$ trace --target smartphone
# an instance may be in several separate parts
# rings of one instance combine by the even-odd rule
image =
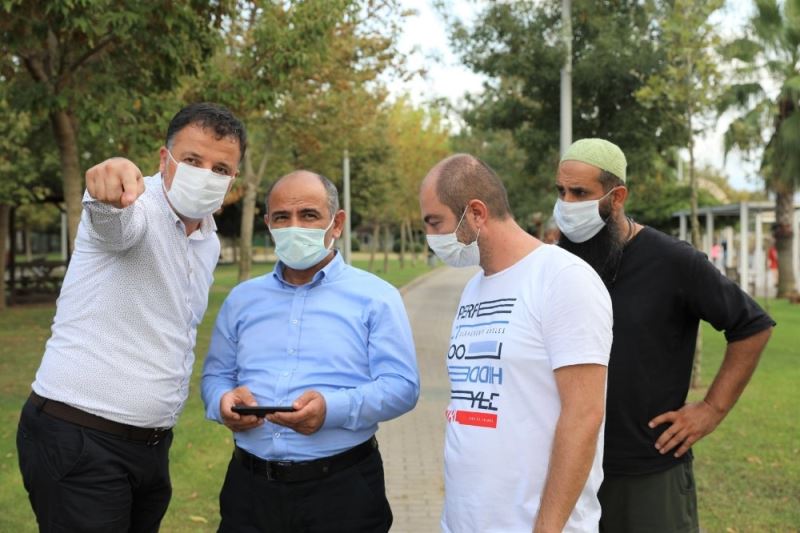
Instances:
[[[236,405],[232,407],[232,411],[241,415],[254,415],[258,417],[263,417],[268,414],[279,412],[292,412],[296,410],[291,406],[254,406]]]

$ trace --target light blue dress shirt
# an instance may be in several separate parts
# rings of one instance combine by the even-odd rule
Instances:
[[[377,430],[378,422],[394,418],[412,409],[419,395],[419,378],[413,341],[405,308],[397,289],[372,274],[346,265],[338,252],[332,261],[316,274],[310,283],[300,286],[287,283],[283,277],[283,265],[279,262],[273,272],[240,284],[231,291],[218,315],[204,367],[201,388],[208,418],[220,422],[220,400],[223,394],[241,385],[247,386],[260,405],[289,405],[305,391],[316,390],[325,397],[327,411],[323,426],[313,435],[303,435],[267,421],[260,427],[233,434],[238,446],[262,459],[300,461],[329,456],[344,451],[369,439]]]

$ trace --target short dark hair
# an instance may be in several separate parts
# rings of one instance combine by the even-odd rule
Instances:
[[[170,148],[176,134],[189,125],[197,125],[204,129],[209,129],[213,131],[217,139],[232,137],[238,139],[240,150],[240,161],[244,159],[247,143],[246,131],[242,122],[228,109],[221,105],[208,102],[192,103],[183,108],[173,117],[168,126],[165,145]]]
[[[511,211],[506,190],[502,182],[492,168],[487,164],[476,157],[469,154],[456,154],[439,163],[438,176],[436,184],[436,191],[439,201],[448,207],[457,217],[461,216],[469,201],[473,199],[478,199],[485,203],[488,209],[490,217],[501,219],[509,218]]]
[[[614,174],[608,171],[600,169],[602,170],[598,178],[602,186],[604,192],[608,192],[612,189],[619,186],[625,186],[626,184],[623,180]]]
[[[327,197],[327,202],[331,217],[333,217],[338,211],[340,206],[337,187],[332,181],[323,175],[312,171],[307,171],[317,177],[325,188]],[[269,213],[269,199],[274,188],[283,178],[283,176],[272,183],[269,188],[265,197],[265,208],[267,213]],[[300,171],[294,171],[286,176],[293,174]]]

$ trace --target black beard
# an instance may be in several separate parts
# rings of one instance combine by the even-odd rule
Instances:
[[[618,225],[611,219],[596,236],[582,243],[576,243],[570,240],[562,233],[557,245],[574,254],[588,263],[596,271],[607,287],[612,287],[622,258],[625,242]]]

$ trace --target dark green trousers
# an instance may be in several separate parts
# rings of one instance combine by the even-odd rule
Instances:
[[[696,497],[696,489],[691,459],[665,471],[646,475],[606,475],[599,491],[598,495],[602,510],[602,514],[599,528],[601,533],[695,533],[699,532]]]

